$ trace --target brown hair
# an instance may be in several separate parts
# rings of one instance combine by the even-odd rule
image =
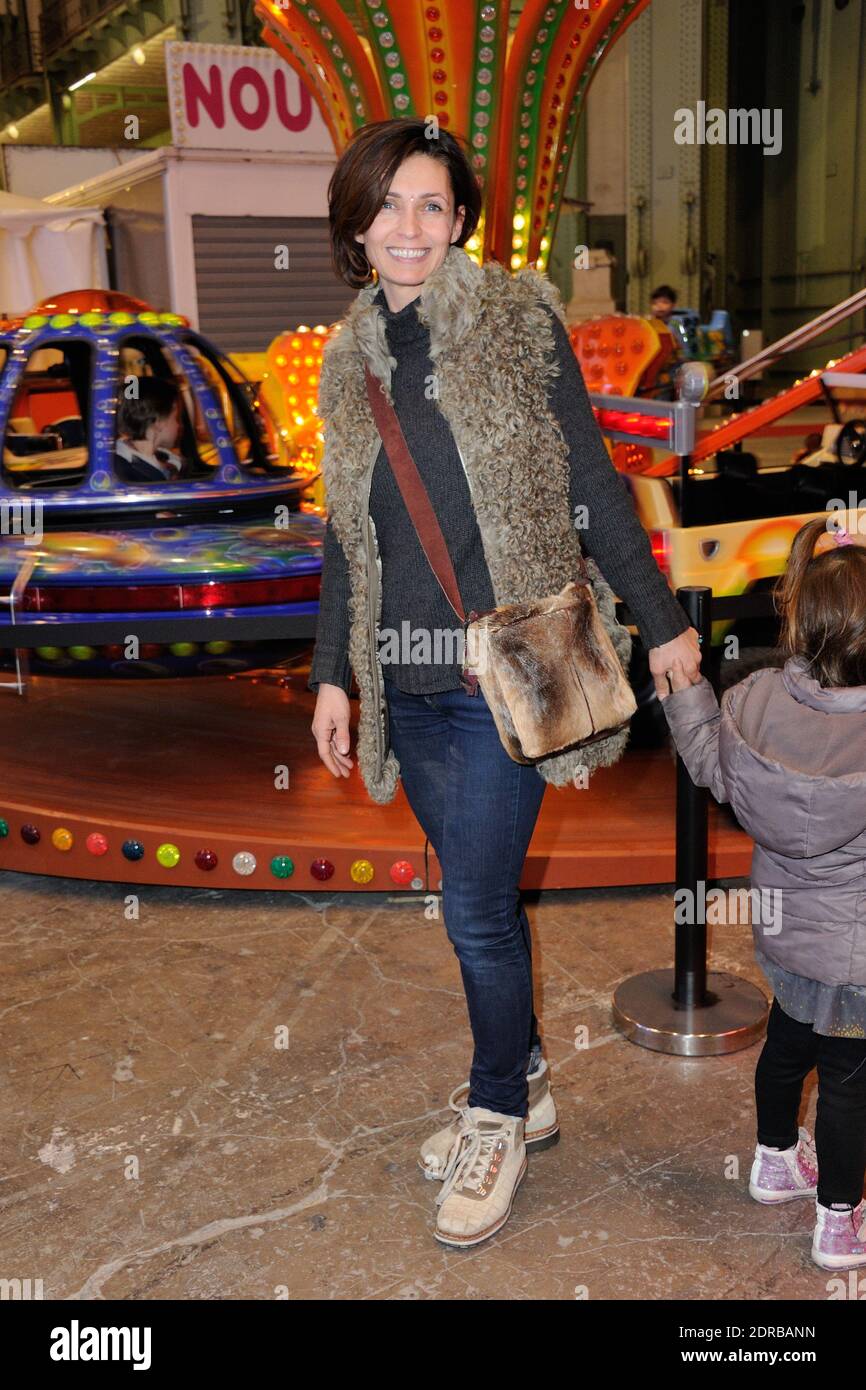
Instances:
[[[866,548],[856,544],[834,547],[814,557],[815,542],[830,528],[826,518],[819,517],[803,526],[795,537],[786,571],[775,587],[776,606],[782,617],[781,646],[785,657],[800,657],[807,662],[812,676],[825,688],[866,685]]]
[[[179,399],[179,392],[175,383],[164,378],[152,377],[135,377],[136,395],[128,398],[122,393],[117,414],[117,434],[135,440],[144,440],[148,428],[159,420],[169,418]]]
[[[380,211],[395,173],[404,160],[413,154],[421,153],[443,162],[448,170],[456,212],[461,206],[465,208],[463,227],[454,244],[462,247],[477,228],[482,206],[481,190],[461,140],[449,131],[424,118],[396,118],[368,124],[357,130],[337,162],[328,186],[330,242],[334,266],[341,278],[356,289],[372,280],[372,268],[356,235],[365,233]]]

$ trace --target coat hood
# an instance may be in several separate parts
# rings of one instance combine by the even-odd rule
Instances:
[[[831,689],[820,686],[801,659],[790,659],[782,670],[760,670],[732,689],[724,699],[720,750],[734,810],[741,825],[759,844],[772,851],[793,858],[809,858],[837,851],[866,831],[866,686]]]

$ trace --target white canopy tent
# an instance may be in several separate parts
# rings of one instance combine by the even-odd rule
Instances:
[[[41,201],[0,191],[0,315],[18,315],[26,312],[42,299],[66,291],[84,288],[107,288],[109,284],[103,212],[97,208],[56,207]]]

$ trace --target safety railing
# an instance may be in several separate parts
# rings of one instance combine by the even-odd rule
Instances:
[[[34,555],[28,554],[20,565],[8,595],[0,595],[0,603],[10,608],[10,634],[15,665],[15,680],[0,682],[0,690],[10,690],[21,696],[26,694],[29,665],[29,656],[27,646],[18,646],[20,621],[19,616],[25,591],[38,561]]]
[[[763,992],[749,982],[728,972],[709,972],[706,911],[709,861],[709,791],[693,781],[679,753],[676,759],[676,800],[675,905],[691,905],[691,911],[675,911],[674,967],[643,972],[620,983],[613,997],[614,1020],[629,1039],[652,1050],[688,1056],[717,1055],[736,1051],[755,1043],[765,1030],[768,1005]],[[715,599],[710,588],[692,586],[679,588],[676,595],[701,639],[706,674],[717,687],[713,665],[709,658],[713,621],[775,617],[772,595],[766,591]],[[618,613],[627,624],[631,619],[626,608]]]

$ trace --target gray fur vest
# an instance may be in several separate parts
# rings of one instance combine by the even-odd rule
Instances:
[[[438,401],[463,459],[497,605],[538,598],[561,589],[575,574],[580,541],[569,514],[569,450],[547,400],[547,383],[558,371],[551,325],[540,301],[546,301],[565,322],[560,294],[546,276],[530,268],[511,275],[495,261],[478,266],[463,249],[452,245],[443,263],[425,280],[416,311],[430,333],[430,355],[437,378]],[[383,315],[373,302],[379,284],[363,287],[323,354],[318,411],[324,423],[323,475],[329,518],[346,556],[350,581],[350,661],[361,694],[356,757],[370,798],[383,803],[394,799],[400,764],[389,744],[387,708],[376,637],[381,616],[381,563],[369,507],[370,485],[381,442],[365,395],[364,362],[385,385],[389,398],[392,368]],[[579,785],[590,771],[617,761],[625,748],[627,730],[602,741],[544,759],[536,765],[546,781],[556,786]],[[623,665],[627,666],[631,638],[615,620],[613,593],[592,561],[588,560],[599,608]]]

